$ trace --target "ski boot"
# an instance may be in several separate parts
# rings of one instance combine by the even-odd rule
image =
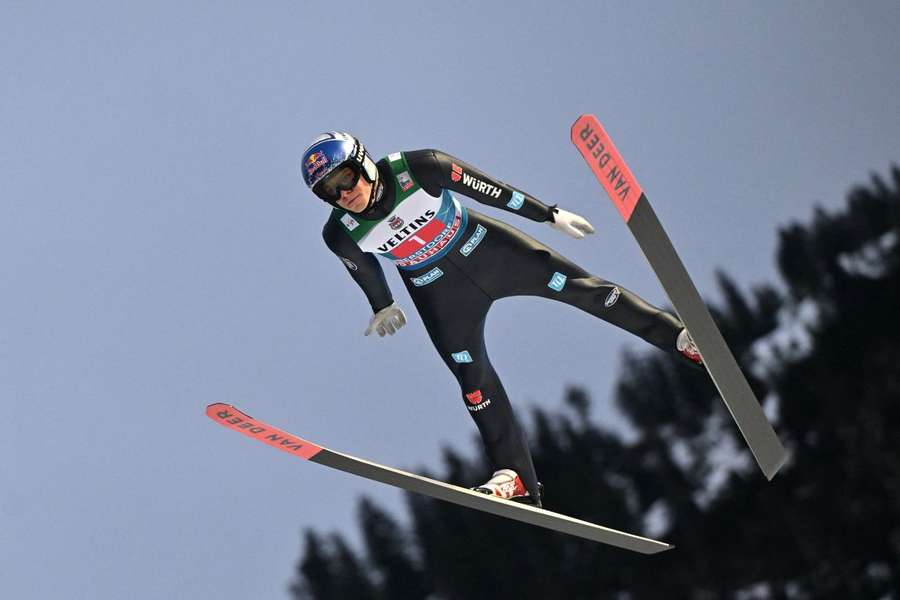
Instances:
[[[541,507],[541,500],[543,496],[543,485],[538,482],[539,492],[539,498],[535,500],[527,490],[519,475],[514,470],[508,469],[503,469],[494,472],[492,478],[487,482],[471,490],[492,496],[538,507]]]
[[[683,328],[679,334],[676,341],[676,349],[683,357],[689,361],[692,366],[700,368],[703,366],[703,359],[697,347],[686,328]]]

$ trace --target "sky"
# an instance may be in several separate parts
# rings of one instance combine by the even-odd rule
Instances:
[[[305,146],[321,131],[343,129],[358,135],[376,157],[400,150],[440,148],[541,199],[586,217],[598,232],[585,240],[571,240],[545,226],[462,199],[469,206],[512,223],[597,274],[662,305],[667,299],[626,228],[569,140],[569,127],[582,112],[598,116],[641,184],[702,294],[716,302],[715,270],[726,270],[744,290],[778,281],[774,260],[778,228],[811,218],[815,206],[838,209],[848,190],[900,161],[900,6],[895,2],[675,2],[519,2],[398,2],[58,3],[9,0],[0,4],[0,387],[4,424],[0,445],[0,569],[5,597],[21,599],[286,598],[305,529],[343,533],[357,546],[356,503],[362,493],[401,516],[403,497],[391,488],[291,458],[218,427],[203,415],[207,403],[224,402],[320,445],[399,468],[440,470],[444,446],[478,456],[475,431],[452,377],[434,351],[394,268],[384,270],[410,325],[391,338],[363,337],[371,310],[343,267],[320,240],[328,209],[302,186],[298,163]],[[560,411],[566,386],[581,385],[594,396],[592,419],[621,428],[609,396],[626,349],[652,351],[639,340],[561,304],[519,297],[496,303],[487,324],[487,345],[505,387],[523,419],[536,407]]]

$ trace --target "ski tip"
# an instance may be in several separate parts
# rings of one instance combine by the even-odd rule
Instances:
[[[215,420],[220,420],[222,412],[226,412],[239,414],[248,419],[252,418],[251,417],[233,405],[226,403],[219,402],[210,404],[206,407],[205,412],[207,416]]]
[[[583,125],[586,121],[599,123],[595,115],[586,113],[579,116],[573,123],[570,129],[571,136],[573,140],[577,134],[576,132],[580,130]]]
[[[609,135],[594,115],[584,114],[573,124],[571,131],[571,141],[583,158],[619,212],[624,221],[628,224],[643,194],[642,188],[625,162]]]
[[[279,450],[309,461],[324,449],[319,446],[253,418],[231,405],[223,403],[216,403],[208,406],[206,410],[207,416],[220,425],[254,439]]]

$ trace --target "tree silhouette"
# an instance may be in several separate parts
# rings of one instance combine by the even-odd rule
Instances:
[[[360,521],[366,548],[358,558],[336,534],[327,542],[309,530],[291,591],[295,599],[365,598],[386,599],[566,598],[689,599],[899,598],[900,578],[900,321],[895,317],[900,290],[900,169],[893,167],[888,182],[878,176],[849,193],[845,210],[831,214],[816,208],[810,225],[792,224],[780,231],[776,260],[786,291],[765,284],[745,295],[728,275],[717,273],[723,303],[711,311],[792,456],[773,482],[765,482],[706,374],[683,367],[657,351],[625,356],[613,400],[636,434],[630,441],[590,420],[590,400],[583,390],[569,388],[561,415],[534,409],[528,429],[537,469],[547,489],[546,508],[624,530],[649,533],[676,544],[675,550],[648,558],[415,495],[407,495],[411,524],[408,531],[368,499],[360,501]],[[468,486],[486,474],[486,464],[445,448],[443,480]]]

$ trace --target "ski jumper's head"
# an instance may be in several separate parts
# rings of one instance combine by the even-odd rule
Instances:
[[[375,198],[379,174],[375,163],[359,140],[348,133],[337,131],[332,131],[320,135],[308,146],[303,155],[301,169],[305,183],[317,197],[333,206],[355,213],[363,213],[371,207]]]

